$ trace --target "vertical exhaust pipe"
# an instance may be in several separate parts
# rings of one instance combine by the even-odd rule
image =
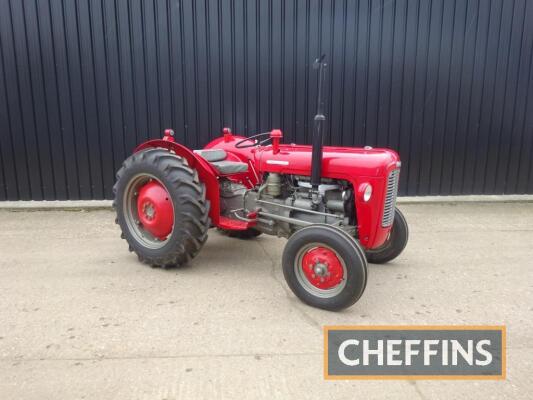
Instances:
[[[324,62],[325,55],[320,56],[322,57],[316,59],[313,65],[313,69],[318,69],[319,74],[318,79],[318,87],[317,112],[314,118],[314,126],[312,146],[312,160],[311,181],[313,196],[313,201],[315,204],[319,202],[318,194],[318,190],[321,180],[323,148],[323,136],[324,124],[326,120],[324,113],[323,89],[325,77],[325,70],[328,64]]]

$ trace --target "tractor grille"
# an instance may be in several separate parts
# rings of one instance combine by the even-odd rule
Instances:
[[[397,193],[398,189],[399,175],[400,169],[396,169],[391,171],[387,179],[387,186],[385,199],[384,204],[384,208],[382,220],[382,227],[388,227],[392,225],[394,218],[395,206]]]

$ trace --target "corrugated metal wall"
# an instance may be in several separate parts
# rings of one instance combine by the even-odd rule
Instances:
[[[0,199],[90,199],[111,198],[115,170],[138,142],[158,136],[164,127],[174,127],[180,140],[192,147],[200,147],[227,125],[237,132],[247,134],[282,127],[288,141],[309,142],[312,117],[315,109],[316,77],[309,64],[319,53],[327,53],[330,62],[327,143],[343,145],[376,145],[397,148],[404,162],[400,189],[403,194],[533,193],[533,0],[382,0],[378,1],[202,0],[0,0],[0,164]]]

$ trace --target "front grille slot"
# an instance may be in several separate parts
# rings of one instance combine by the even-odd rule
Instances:
[[[391,171],[387,179],[387,183],[386,194],[384,204],[384,208],[382,220],[382,227],[388,227],[392,225],[394,220],[394,216],[396,200],[398,188],[399,176],[400,169],[396,169]]]

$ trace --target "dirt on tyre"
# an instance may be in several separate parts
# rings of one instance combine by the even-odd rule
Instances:
[[[125,160],[122,167],[117,174],[117,180],[114,188],[115,198],[113,205],[117,214],[116,220],[122,231],[122,238],[128,242],[130,251],[134,251],[142,262],[158,267],[171,267],[184,265],[197,255],[207,239],[207,233],[210,226],[209,211],[209,203],[206,199],[205,185],[199,180],[197,171],[189,167],[186,160],[164,149],[149,149],[135,153]]]
[[[388,238],[383,245],[376,249],[366,251],[368,262],[376,264],[382,264],[391,261],[400,255],[406,247],[409,236],[408,224],[402,212],[396,207],[394,216],[393,225]]]
[[[288,285],[296,296],[304,302],[312,306],[333,311],[349,307],[358,301],[365,290],[367,279],[367,261],[363,250],[357,241],[342,230],[328,225],[318,224],[308,226],[297,231],[289,239],[283,251],[282,262],[284,276]]]

